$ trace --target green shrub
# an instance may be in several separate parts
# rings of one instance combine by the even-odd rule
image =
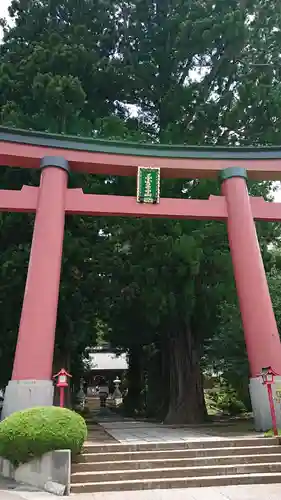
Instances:
[[[274,437],[274,432],[272,428],[271,430],[269,430],[266,432],[265,432],[264,436],[267,437]],[[281,429],[278,429],[278,436],[281,436]]]
[[[68,409],[50,406],[52,407],[37,407],[13,413],[0,423],[0,456],[9,460],[16,466],[21,463],[27,462],[35,457],[39,457],[48,452],[60,449],[70,449],[73,454],[79,453],[87,436],[87,429],[85,421],[80,415]]]
[[[219,386],[219,387],[208,392],[208,402],[211,407],[216,410],[221,412],[226,415],[235,416],[246,412],[246,409],[243,403],[238,399],[236,391],[229,387],[225,386]]]

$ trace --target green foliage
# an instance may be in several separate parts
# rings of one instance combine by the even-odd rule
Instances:
[[[246,412],[245,406],[239,397],[236,391],[230,387],[225,385],[223,386],[219,386],[212,390],[208,392],[208,404],[213,411],[216,410],[216,412],[221,412],[225,415],[235,416]]]
[[[242,400],[244,405],[250,410],[250,405],[248,387],[248,365],[243,332],[239,308],[235,289],[232,282],[228,289],[228,294],[225,300],[221,302],[218,311],[219,324],[214,336],[205,342],[205,354],[203,366],[209,368],[213,372],[223,374],[223,378],[237,391],[238,397]],[[281,285],[279,251],[277,242],[277,248],[267,249],[264,255],[264,261],[268,267],[267,277],[278,328],[281,332],[281,307],[279,290]]]
[[[274,433],[273,429],[269,430],[263,435],[266,437],[270,437],[268,438],[274,437]],[[281,436],[281,429],[278,429],[278,435]]]
[[[280,42],[280,12],[274,0],[229,1],[125,0],[13,0],[10,11],[14,24],[4,26],[4,39],[0,49],[0,122],[5,125],[89,136],[120,138],[126,140],[195,144],[280,144],[281,99],[279,62]],[[56,363],[65,365],[79,380],[82,355],[86,347],[94,344],[102,323],[106,338],[117,348],[128,351],[130,360],[129,381],[132,411],[145,409],[150,415],[185,422],[202,420],[205,416],[200,368],[221,372],[247,405],[247,362],[234,285],[226,231],[223,224],[211,221],[131,220],[120,218],[85,218],[73,216],[67,217],[56,341]],[[0,252],[0,311],[1,317],[0,382],[3,386],[9,378],[16,338],[32,232],[33,216],[3,213],[0,218],[1,235]],[[70,187],[81,187],[88,193],[104,193],[135,196],[135,178],[72,175]],[[208,199],[210,194],[220,194],[217,180],[164,179],[161,188],[161,196],[190,199]],[[272,224],[258,224],[258,230],[278,318],[280,314],[277,274],[271,269],[272,261],[266,249],[269,242],[279,241],[280,226]],[[0,188],[19,189],[24,184],[36,184],[39,180],[29,171],[1,168]],[[272,187],[270,183],[250,184],[251,194],[268,198]]]
[[[87,436],[87,428],[84,419],[76,413],[67,409],[56,407],[37,407],[14,413],[0,423],[0,456],[10,460],[15,466],[24,463],[51,451],[62,449],[70,449],[74,455],[79,453]]]

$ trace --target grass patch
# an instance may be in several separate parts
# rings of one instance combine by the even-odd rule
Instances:
[[[266,432],[265,432],[264,436],[267,437],[274,437],[274,431],[271,429],[269,430]],[[278,429],[278,436],[281,436],[281,429]]]

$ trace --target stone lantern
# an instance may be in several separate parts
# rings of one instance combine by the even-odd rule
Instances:
[[[122,395],[120,389],[121,380],[120,380],[118,376],[117,376],[115,380],[113,381],[115,389],[114,390],[112,399],[113,399],[114,406],[118,406],[123,403]]]

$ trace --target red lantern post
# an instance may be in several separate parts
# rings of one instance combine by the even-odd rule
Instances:
[[[279,375],[271,369],[270,365],[269,367],[263,368],[262,371],[261,375],[262,379],[262,383],[267,386],[269,404],[272,422],[273,431],[275,436],[278,436],[278,432],[276,415],[273,396],[272,389],[272,385],[274,382],[275,376]]]
[[[60,407],[64,407],[65,403],[65,392],[64,394],[65,388],[69,387],[68,386],[68,379],[72,377],[66,370],[62,368],[57,374],[53,376],[54,379],[58,379],[56,384],[59,389],[60,395]]]

